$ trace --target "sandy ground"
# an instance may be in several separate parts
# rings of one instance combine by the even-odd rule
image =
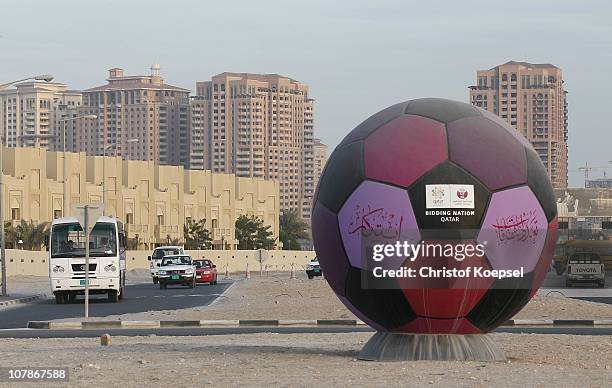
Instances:
[[[114,337],[112,347],[100,347],[98,339],[0,339],[0,367],[67,367],[70,371],[70,386],[82,386],[91,381],[103,381],[105,386],[135,387],[157,385],[169,385],[183,387],[210,385],[235,386],[444,386],[479,387],[502,386],[555,386],[606,387],[612,380],[612,336],[537,335],[533,334],[492,334],[507,354],[508,362],[498,363],[466,362],[428,362],[377,363],[356,360],[357,354],[372,333],[330,334],[262,334],[189,337]],[[101,319],[229,319],[252,318],[304,319],[329,318],[353,318],[352,314],[339,302],[322,279],[307,280],[302,274],[292,281],[287,273],[260,277],[255,273],[251,279],[237,279],[233,286],[213,305],[197,309],[129,314]],[[612,318],[612,306],[548,296],[535,298],[516,318]],[[54,386],[50,384],[33,383],[18,385],[25,387]],[[145,274],[132,273],[133,281]],[[0,381],[0,387],[17,385]]]
[[[211,385],[228,386],[343,386],[442,386],[476,387],[509,386],[606,387],[612,380],[612,337],[494,334],[494,338],[505,350],[509,361],[496,363],[468,362],[417,362],[383,363],[360,361],[356,359],[358,352],[371,335],[367,333],[343,334],[311,334],[289,335],[264,333],[260,334],[196,337],[114,337],[112,347],[100,347],[98,339],[78,339],[78,347],[73,339],[7,339],[0,342],[0,367],[32,366],[47,367],[69,367],[70,377],[69,386],[82,386],[88,382],[104,382],[104,386],[133,387],[167,385],[182,387]],[[32,383],[19,386],[44,386]],[[17,386],[8,384],[0,381],[0,386]]]
[[[193,320],[226,319],[355,319],[354,315],[342,304],[322,278],[308,279],[300,272],[297,279],[290,279],[289,273],[276,273],[261,277],[258,273],[252,275],[251,279],[245,279],[238,274],[233,276],[235,281],[234,285],[210,306],[188,309],[164,311],[153,311],[96,318],[91,319],[104,320],[114,319],[129,320],[170,320],[174,319]],[[555,296],[535,296],[524,309],[516,315],[514,319],[612,319],[612,305],[583,301],[561,297]],[[132,274],[132,279],[136,278],[137,274]],[[208,285],[200,285],[197,287],[208,287]]]
[[[7,290],[9,295],[9,299],[14,299],[26,296],[41,294],[52,296],[51,295],[49,279],[47,277],[29,276],[12,276],[7,278]]]

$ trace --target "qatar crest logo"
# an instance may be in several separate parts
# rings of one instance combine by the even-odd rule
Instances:
[[[466,199],[467,198],[469,194],[467,190],[464,188],[459,188],[456,192],[457,197],[462,200]]]

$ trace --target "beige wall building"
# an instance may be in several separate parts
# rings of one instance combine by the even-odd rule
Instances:
[[[568,175],[568,164],[567,135],[568,129],[566,92],[561,69],[551,64],[536,64],[511,61],[488,70],[477,70],[476,85],[470,87],[470,100],[472,104],[494,113],[512,125],[530,141],[546,167],[554,187],[559,188],[567,187]]]
[[[308,86],[290,78],[276,74],[227,73],[212,76],[211,81],[196,83],[196,97],[192,98],[192,134],[198,139],[202,138],[201,149],[196,155],[203,155],[202,166],[215,172],[234,173],[238,176],[278,180],[280,184],[280,210],[294,210],[305,219],[309,220],[314,189],[313,116],[314,100],[310,98]]]
[[[0,90],[0,132],[6,146],[13,147],[43,147],[51,149],[62,148],[63,123],[58,122],[67,114],[73,114],[82,103],[82,93],[78,91],[67,90],[66,84],[38,81],[17,83],[14,88]]]
[[[314,178],[315,182],[314,186],[316,187],[321,176],[324,168],[327,161],[328,155],[328,149],[327,145],[323,144],[320,140],[315,138],[313,147],[314,153]]]
[[[279,202],[279,187],[277,182],[206,171],[187,170],[180,166],[159,166],[150,161],[127,161],[117,157],[88,156],[84,153],[66,153],[69,194],[68,214],[72,213],[70,203],[98,203],[102,201],[103,181],[106,194],[106,214],[116,216],[125,222],[129,238],[135,238],[138,234],[139,247],[149,249],[154,245],[167,243],[168,239],[183,239],[183,226],[187,218],[207,220],[206,226],[211,231],[215,246],[221,247],[221,238],[230,246],[235,246],[234,221],[242,214],[260,216],[266,225],[271,225],[274,236],[278,236]],[[63,153],[47,151],[41,148],[3,148],[3,206],[6,219],[15,222],[22,220],[48,221],[63,214]]]
[[[89,155],[103,155],[106,146],[106,154],[117,155],[129,160],[153,161],[157,164],[168,165],[179,165],[189,168],[190,164],[189,119],[189,90],[166,84],[160,74],[159,65],[151,65],[151,75],[139,76],[129,76],[124,74],[124,70],[119,68],[109,69],[108,84],[83,91],[83,105],[80,110],[80,114],[93,114],[98,116],[98,120],[79,120],[73,138],[73,151],[85,152]]]

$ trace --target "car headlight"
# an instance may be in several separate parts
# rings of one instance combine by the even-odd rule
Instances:
[[[193,270],[191,269],[189,269],[184,272],[187,274],[193,274]]]
[[[313,269],[312,266],[308,265],[307,267],[306,265],[306,270],[312,270]]]
[[[160,270],[159,273],[161,275],[165,275],[168,273],[166,271]]]
[[[206,275],[210,274],[212,272],[210,271],[206,270],[208,271],[203,271],[203,274]]]

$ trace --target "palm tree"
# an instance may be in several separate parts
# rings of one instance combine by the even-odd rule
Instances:
[[[298,240],[303,239],[309,239],[308,231],[308,226],[298,215],[296,211],[287,211],[280,216],[279,225],[279,239],[282,241],[284,250],[302,250]]]
[[[23,243],[21,247],[27,250],[40,250],[42,245],[45,243],[45,237],[48,232],[48,223],[44,222],[36,224],[32,221],[21,220],[21,222],[15,229],[15,241],[20,239]]]
[[[5,231],[5,240],[7,244],[9,247],[14,248],[16,247],[18,238],[17,237],[16,231],[11,221],[5,221],[4,225]]]

